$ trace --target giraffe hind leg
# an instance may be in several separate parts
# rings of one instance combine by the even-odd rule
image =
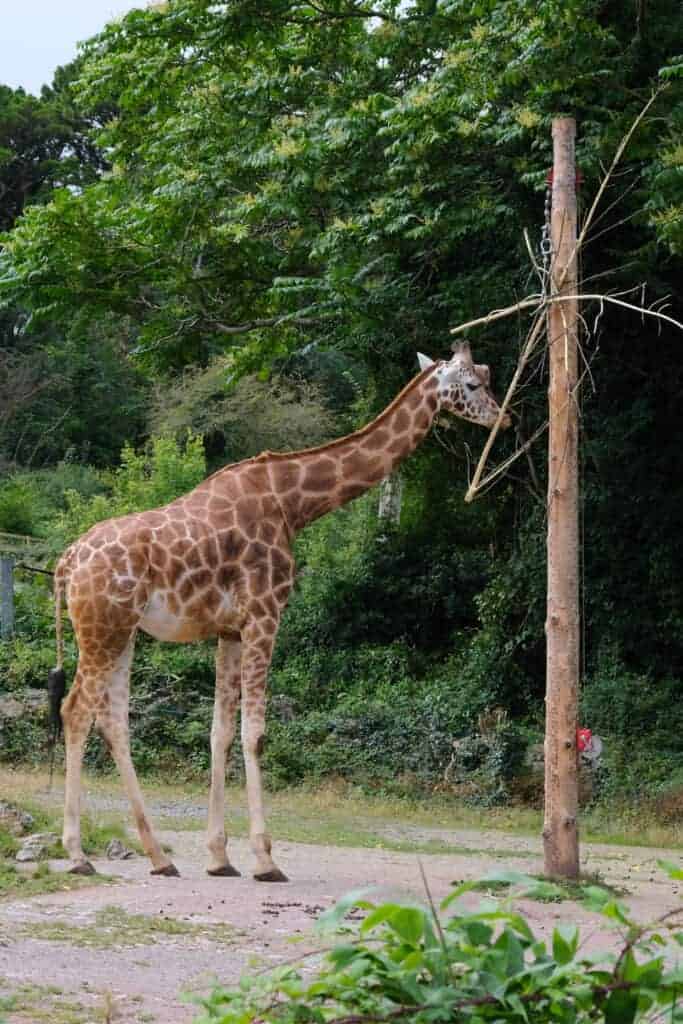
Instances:
[[[64,731],[66,775],[63,831],[62,842],[70,862],[69,872],[80,874],[93,874],[94,869],[82,850],[80,822],[81,784],[81,769],[84,749],[94,716],[92,706],[84,687],[87,675],[79,664],[74,683],[62,707],[61,713]]]
[[[208,811],[207,843],[209,854],[208,874],[212,876],[236,877],[241,874],[228,860],[225,826],[225,776],[227,755],[235,735],[235,724],[241,689],[241,647],[240,642],[220,637],[216,652],[216,685],[213,720],[211,734],[211,780]]]
[[[106,692],[99,702],[96,718],[97,725],[114,759],[129,799],[143,848],[152,863],[152,875],[178,876],[179,872],[163,851],[154,833],[146,813],[143,795],[137,777],[131,755],[128,718],[129,678],[135,639],[133,635],[108,676]]]

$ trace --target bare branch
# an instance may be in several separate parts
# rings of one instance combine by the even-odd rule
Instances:
[[[550,296],[532,296],[509,307],[493,311],[487,315],[468,322],[451,330],[451,334],[458,334],[472,327],[490,323],[526,309],[534,309],[536,319],[528,335],[516,369],[501,406],[498,417],[490,433],[465,498],[465,502],[471,502],[480,488],[484,469],[490,452],[524,368],[540,337],[544,323],[544,315],[552,302],[597,300],[601,302],[607,301],[657,317],[683,329],[683,324],[653,309],[639,308],[610,296],[592,295],[561,296],[554,294]],[[669,85],[665,84],[655,91],[635,119],[618,146],[609,168],[605,173],[576,242],[572,253],[559,279],[555,283],[555,291],[560,291],[576,255],[581,250],[605,190],[634,133],[657,98]],[[490,474],[483,483],[491,480]]]
[[[536,320],[529,334],[512,379],[500,408],[499,416],[490,433],[471,482],[465,497],[467,503],[471,502],[479,491],[496,477],[522,453],[522,448],[495,471],[482,480],[483,471],[489,454],[522,372],[536,345],[544,324],[544,314],[551,304],[571,301],[586,302],[590,301],[607,302],[632,310],[643,315],[649,315],[683,330],[683,323],[655,309],[629,303],[615,297],[598,293],[581,293],[572,295],[553,295],[544,300],[540,297],[526,300],[504,310],[497,311],[470,324],[485,323],[490,319],[497,319],[511,315],[520,309],[536,306]]]
[[[462,324],[457,327],[450,330],[450,334],[459,334],[472,327],[490,323],[509,316],[524,309],[538,307],[544,298],[539,294],[520,301],[512,306],[492,311],[485,316]]]
[[[242,324],[228,325],[216,320],[206,319],[206,323],[221,333],[232,335],[246,333],[260,328],[292,324],[298,326],[314,326],[324,322],[323,318],[302,317],[298,318],[291,315],[284,315],[268,318],[256,319]]]
[[[661,321],[665,321],[683,331],[683,323],[661,312],[650,307],[638,306],[616,298],[607,294],[581,294],[573,295],[554,296],[548,300],[548,304],[556,302],[577,301],[595,301],[611,303],[634,311],[641,314],[642,316],[647,315],[655,317]]]

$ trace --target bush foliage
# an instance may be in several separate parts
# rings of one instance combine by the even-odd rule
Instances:
[[[474,911],[462,904],[462,897],[480,884],[473,882],[458,885],[440,906],[451,914],[440,919],[433,910],[416,905],[371,902],[366,893],[352,893],[323,918],[325,923],[339,926],[352,906],[366,912],[356,940],[351,933],[326,953],[314,973],[285,965],[267,973],[243,977],[237,989],[217,988],[204,1004],[196,1024],[241,1024],[255,1020],[276,1024],[426,1024],[457,1020],[475,1024],[550,1024],[583,1024],[600,1021],[609,1024],[683,1020],[682,971],[676,961],[675,944],[683,947],[683,924],[680,910],[647,927],[636,922],[626,907],[601,888],[589,886],[584,897],[589,907],[623,930],[625,936],[618,954],[584,953],[578,928],[568,923],[556,926],[548,942],[538,938],[510,902],[487,901]],[[557,890],[552,884],[507,872],[487,876],[488,885],[516,883],[522,895],[547,899]],[[681,880],[683,872],[669,864],[669,875]]]

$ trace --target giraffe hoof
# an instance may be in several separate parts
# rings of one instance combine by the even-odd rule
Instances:
[[[254,878],[256,881],[263,882],[280,883],[289,881],[288,877],[277,867],[266,872],[254,874]]]
[[[228,863],[218,868],[207,868],[207,874],[213,877],[241,877],[241,872],[229,863]]]
[[[84,859],[84,860],[79,861],[67,869],[67,873],[83,876],[91,876],[96,874],[96,870],[89,860]]]
[[[181,875],[173,863],[170,863],[162,867],[153,869],[149,873],[154,876],[177,877]]]

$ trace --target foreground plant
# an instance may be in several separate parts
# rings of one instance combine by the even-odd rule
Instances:
[[[451,1021],[478,1022],[540,1022],[628,1024],[638,1021],[683,1022],[683,966],[675,964],[672,948],[683,945],[683,904],[651,925],[643,926],[633,920],[627,908],[598,886],[588,889],[589,906],[618,926],[624,938],[620,952],[614,954],[581,952],[578,928],[572,925],[558,925],[549,944],[535,937],[523,916],[513,910],[511,902],[485,901],[473,912],[462,906],[461,897],[481,883],[471,882],[458,886],[441,904],[442,912],[454,907],[455,913],[441,920],[433,908],[387,903],[377,905],[354,892],[324,916],[324,923],[339,926],[354,905],[367,912],[356,938],[348,938],[330,949],[314,973],[286,964],[265,975],[242,978],[236,990],[216,989],[202,1004],[204,1011],[196,1024],[378,1024],[400,1021],[422,1024]],[[517,895],[548,894],[551,884],[506,871],[486,877],[488,882],[518,883]],[[683,880],[683,871],[663,863],[671,878]]]

